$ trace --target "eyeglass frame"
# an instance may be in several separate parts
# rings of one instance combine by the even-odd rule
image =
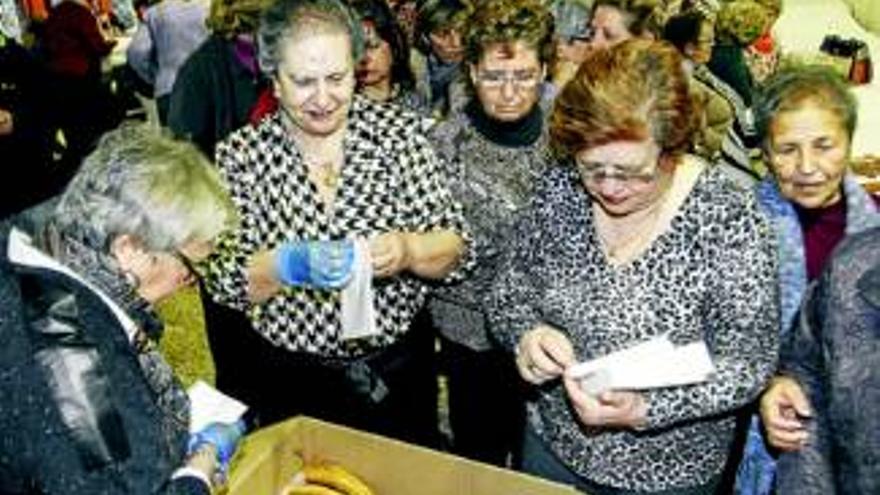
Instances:
[[[588,163],[584,163],[575,158],[574,163],[575,167],[583,180],[592,183],[598,183],[613,179],[624,185],[631,186],[645,186],[654,183],[660,175],[661,172],[659,167],[655,165],[653,171],[649,173],[638,172],[627,170],[629,167],[620,164],[592,162]],[[609,169],[613,170],[610,174],[605,171]],[[641,168],[646,168],[646,164]]]
[[[190,275],[197,279],[200,279],[202,275],[202,271],[198,268],[198,262],[196,262],[191,259],[178,249],[174,249],[176,250],[171,251],[172,256],[180,263],[181,263]]]
[[[542,71],[539,69],[531,69],[517,70],[509,72],[505,71],[487,70],[477,68],[477,80],[487,88],[498,90],[508,83],[517,89],[527,90],[532,89],[540,85],[542,77]],[[498,76],[498,80],[492,79],[487,79],[486,73],[490,73]],[[524,73],[528,73],[528,78],[524,77]]]

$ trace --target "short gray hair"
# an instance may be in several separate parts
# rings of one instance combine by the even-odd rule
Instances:
[[[277,0],[263,12],[258,30],[259,64],[262,72],[271,78],[276,76],[281,56],[282,44],[293,36],[308,23],[338,28],[349,36],[353,62],[358,63],[364,51],[364,37],[360,20],[342,0]]]
[[[125,234],[136,236],[149,249],[155,251],[175,250],[192,241],[211,241],[224,230],[235,225],[236,213],[226,188],[215,168],[194,145],[165,136],[145,125],[128,124],[109,132],[102,137],[96,149],[88,156],[60,199],[55,215],[56,225],[62,235],[71,235],[100,252],[109,252],[111,242],[118,236]]]
[[[848,137],[851,142],[857,122],[857,102],[846,80],[829,67],[817,65],[795,65],[781,70],[772,76],[760,87],[755,99],[754,108],[757,135],[761,142],[766,146],[770,137],[769,130],[773,120],[778,114],[801,108],[805,102],[813,102],[838,116],[843,124]]]

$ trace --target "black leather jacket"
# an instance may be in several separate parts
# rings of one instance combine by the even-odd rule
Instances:
[[[164,413],[145,378],[135,349],[119,318],[108,303],[82,280],[36,259],[10,258],[9,227],[0,226],[0,392],[0,494],[208,494],[208,487],[196,478],[184,477],[169,482],[169,477],[183,461],[187,436],[186,427]]]

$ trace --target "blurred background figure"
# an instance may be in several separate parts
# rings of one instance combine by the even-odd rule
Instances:
[[[551,62],[549,78],[557,91],[561,89],[575,73],[588,54],[591,34],[590,25],[591,0],[557,0],[551,4],[554,20],[554,55]]]
[[[563,162],[546,173],[511,236],[486,303],[494,337],[515,356],[521,378],[532,385],[522,454],[524,471],[570,485],[590,494],[715,494],[734,438],[737,411],[756,398],[776,367],[778,311],[776,262],[771,233],[752,193],[738,187],[717,168],[686,152],[696,121],[680,54],[666,42],[632,39],[592,53],[556,100],[550,126],[551,143]],[[568,370],[577,362],[596,358],[664,334],[676,343],[705,342],[716,369],[711,381],[639,391],[606,389],[589,394]]]
[[[410,47],[405,33],[398,24],[396,19],[384,0],[355,0],[350,3],[359,16],[363,25],[364,39],[364,54],[358,63],[356,72],[358,92],[375,101],[382,102],[393,102],[409,109],[417,109],[421,102],[415,91],[415,80],[410,64]]]
[[[450,113],[461,109],[467,100],[467,95],[451,93],[452,81],[463,80],[461,64],[464,57],[464,45],[462,35],[471,11],[471,6],[463,0],[425,0],[418,10],[415,49],[412,53],[411,66],[415,74],[417,91],[422,99],[424,107],[435,117],[444,118]]]
[[[71,162],[78,164],[94,146],[98,138],[106,131],[117,126],[121,122],[123,115],[115,104],[115,100],[108,87],[103,83],[102,66],[103,59],[111,52],[115,43],[101,26],[85,0],[63,0],[52,9],[43,29],[42,46],[46,64],[51,78],[48,86],[54,114],[58,117],[67,144],[67,154]]]
[[[778,331],[783,342],[788,340],[795,322],[795,315],[809,284],[818,277],[835,247],[848,235],[880,225],[876,198],[868,194],[849,171],[852,141],[857,119],[857,104],[845,80],[828,69],[807,66],[781,71],[770,78],[757,95],[755,106],[757,129],[770,175],[758,185],[757,193],[762,208],[770,219],[778,241],[779,274],[782,317]],[[754,415],[737,481],[738,492],[746,494],[768,494],[773,490],[775,461],[764,445],[758,417]]]
[[[663,15],[662,5],[659,0],[594,0],[593,9],[590,19],[590,28],[591,34],[590,47],[594,49],[609,47],[626,40],[635,37],[650,39],[659,39],[662,28]]]
[[[525,409],[510,355],[491,344],[482,299],[496,273],[498,259],[519,212],[529,201],[535,184],[548,165],[549,155],[546,122],[551,99],[542,99],[548,61],[552,53],[552,16],[538,0],[488,0],[478,5],[470,19],[465,39],[467,68],[473,96],[463,111],[440,123],[431,136],[439,154],[446,161],[453,194],[464,206],[465,217],[471,225],[477,249],[477,267],[472,275],[462,283],[438,289],[430,304],[434,325],[441,335],[441,358],[447,378],[450,422],[455,454],[505,467],[513,456],[518,456]]]
[[[152,86],[160,124],[166,125],[171,94],[177,73],[186,60],[208,36],[206,21],[211,0],[164,0],[146,9],[142,21],[127,48],[127,62],[141,78]]]
[[[215,144],[236,129],[247,123],[250,111],[265,84],[257,65],[257,51],[254,39],[260,13],[270,0],[212,0],[207,22],[210,35],[184,63],[177,74],[169,101],[168,126],[174,134],[192,141],[207,155],[213,157]]]
[[[773,12],[754,0],[734,0],[722,3],[716,22],[716,39],[711,58],[707,65],[714,74],[737,92],[747,106],[751,106],[755,87],[755,82],[745,58],[745,50],[767,31],[774,17]]]
[[[34,205],[58,193],[75,171],[75,164],[62,162],[56,154],[61,151],[55,139],[57,129],[52,114],[52,107],[47,98],[48,75],[36,59],[31,56],[30,52],[13,39],[0,32],[0,154],[4,162],[2,179],[0,183],[0,219]]]
[[[218,233],[235,225],[235,213],[227,191],[211,163],[191,144],[170,140],[145,127],[125,126],[104,136],[66,189],[47,225],[32,239],[4,222],[0,227],[0,333],[4,344],[0,350],[2,427],[0,493],[60,493],[80,495],[103,493],[142,493],[176,495],[209,495],[214,475],[226,466],[242,433],[241,425],[214,425],[203,431],[188,451],[189,399],[156,347],[163,330],[151,307],[196,279],[188,267],[209,254]]]
[[[714,22],[695,9],[671,17],[664,26],[663,38],[675,45],[685,58],[685,68],[690,77],[691,90],[698,104],[701,114],[701,123],[695,136],[693,151],[711,162],[715,161],[721,151],[723,141],[734,121],[735,115],[731,104],[722,92],[717,90],[717,84],[706,83],[701,76],[706,74],[705,64],[709,61],[714,43]]]

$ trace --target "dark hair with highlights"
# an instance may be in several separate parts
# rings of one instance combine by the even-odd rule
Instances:
[[[391,74],[391,82],[407,90],[412,89],[415,85],[415,79],[409,63],[410,53],[410,48],[405,34],[385,0],[352,0],[351,5],[362,21],[371,22],[380,39],[388,43],[391,50],[392,59]]]

